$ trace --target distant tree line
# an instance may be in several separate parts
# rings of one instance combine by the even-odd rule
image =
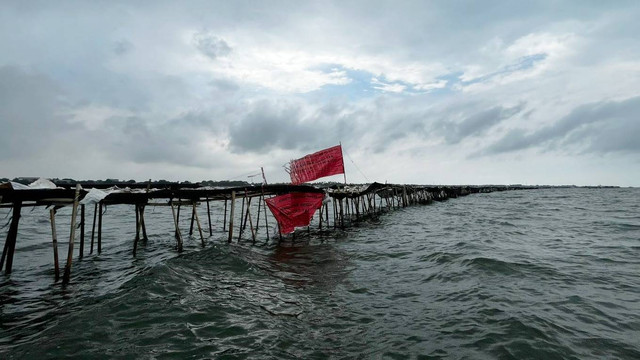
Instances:
[[[161,179],[159,180],[151,180],[151,185],[175,184],[208,186],[225,187],[237,187],[250,185],[249,182],[236,180],[221,180],[217,181],[213,180],[204,180],[197,183],[193,183],[189,181],[185,181],[177,182]],[[90,183],[106,185],[138,184],[145,184],[150,181],[146,181],[138,182],[132,179],[128,180],[122,180],[115,178],[111,178],[95,180],[78,180],[70,178],[51,178],[50,180],[54,183],[60,185],[74,185],[78,183]],[[0,183],[10,182],[9,181],[27,185],[37,180],[37,177],[17,177],[12,179],[6,178],[0,178]]]

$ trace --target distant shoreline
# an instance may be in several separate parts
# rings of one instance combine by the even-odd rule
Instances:
[[[216,187],[238,187],[256,185],[246,181],[234,180],[205,180],[198,182],[183,181],[153,180],[142,182],[134,180],[123,180],[110,178],[98,180],[77,180],[69,178],[52,178],[51,181],[58,186],[65,187],[70,187],[80,183],[84,187],[112,187],[110,186],[137,188],[144,188],[148,186],[164,186],[197,187],[211,186]],[[633,186],[603,185],[534,185],[512,184],[477,184],[473,185],[451,184],[412,184],[418,186],[504,186],[517,188],[521,187],[532,188],[576,188],[599,189],[628,188],[637,188]],[[12,179],[6,178],[0,178],[0,183],[14,182],[27,185],[39,179],[37,177],[17,177]],[[344,184],[337,182],[318,182],[311,185],[322,187],[339,186]],[[361,183],[352,183],[349,185],[357,185]],[[277,184],[285,184],[283,183],[274,183]]]

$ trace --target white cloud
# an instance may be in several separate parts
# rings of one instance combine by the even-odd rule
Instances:
[[[109,118],[134,116],[136,114],[133,111],[96,104],[88,104],[88,105],[72,108],[60,113],[60,115],[65,116],[71,124],[81,124],[88,130],[97,130],[103,127],[105,123]]]
[[[488,44],[481,48],[481,52],[489,59],[486,63],[469,64],[464,67],[464,73],[460,76],[461,80],[470,84],[461,88],[466,91],[482,90],[492,86],[501,85],[511,82],[529,79],[540,76],[546,71],[550,71],[561,67],[564,60],[576,52],[575,48],[578,43],[576,35],[572,34],[531,33],[517,39],[507,46],[499,39],[492,39]]]
[[[94,165],[82,176],[83,167],[67,164],[57,176],[105,177],[105,167],[119,177],[167,177],[168,172],[191,178],[226,177],[263,164],[276,173],[280,164],[306,151],[342,140],[362,170],[373,180],[404,182],[545,182],[542,164],[566,165],[570,162],[561,143],[541,154],[533,149],[469,161],[468,157],[518,129],[526,134],[550,127],[584,104],[624,100],[640,95],[640,51],[638,44],[640,4],[592,3],[580,6],[541,2],[500,3],[500,11],[469,11],[468,4],[424,2],[393,4],[383,2],[249,3],[205,1],[194,6],[166,2],[106,4],[59,2],[29,8],[3,2],[0,15],[0,69],[11,64],[24,79],[48,85],[20,92],[14,84],[6,88],[8,105],[1,109],[0,129],[11,129],[4,142],[5,154],[20,154],[21,159],[0,159],[0,169],[16,177],[28,169],[56,170],[56,153],[75,152]],[[607,174],[592,169],[603,162],[586,155],[576,156],[575,176],[564,170],[553,181],[579,182],[590,168],[589,178],[610,179],[611,170],[629,184],[637,173],[638,153],[624,154],[629,166],[617,158],[608,158]],[[47,154],[38,156],[21,152],[17,143],[31,137],[28,127],[44,129],[51,141],[46,144]],[[71,137],[87,140],[83,144],[66,141]],[[531,170],[517,165],[519,160],[531,164]],[[508,109],[519,109],[513,116],[503,115]],[[609,125],[607,135],[612,136],[618,128]],[[521,179],[510,169],[526,172]],[[83,145],[91,151],[77,151]]]
[[[395,83],[388,83],[382,82],[378,79],[377,78],[373,78],[371,82],[373,86],[374,89],[379,90],[384,92],[401,93],[406,89],[406,86],[401,84]]]

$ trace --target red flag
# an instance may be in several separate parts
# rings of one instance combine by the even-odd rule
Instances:
[[[279,224],[281,233],[290,233],[294,231],[295,227],[302,226],[307,226],[311,221],[312,217],[316,210],[320,208],[324,197],[324,193],[311,193],[295,192],[284,195],[277,196],[272,198],[266,199],[267,204]]]
[[[325,149],[290,162],[290,175],[292,184],[299,184],[327,176],[344,173],[344,165],[341,144],[330,148]]]

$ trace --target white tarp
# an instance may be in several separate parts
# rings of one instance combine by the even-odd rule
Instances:
[[[26,190],[31,189],[26,185],[24,185],[20,183],[14,182],[10,182],[11,186],[13,190]]]
[[[33,182],[28,185],[24,185],[20,183],[16,182],[8,182],[13,190],[22,190],[45,189],[56,189],[58,188],[54,183],[47,179],[43,178],[39,178],[39,179]]]
[[[39,179],[35,181],[28,185],[29,190],[30,189],[56,189],[57,187],[53,182],[47,179],[43,178],[39,178]]]
[[[108,194],[109,193],[93,188],[89,190],[89,191],[85,196],[80,202],[80,204],[95,204],[99,202],[105,198]]]

